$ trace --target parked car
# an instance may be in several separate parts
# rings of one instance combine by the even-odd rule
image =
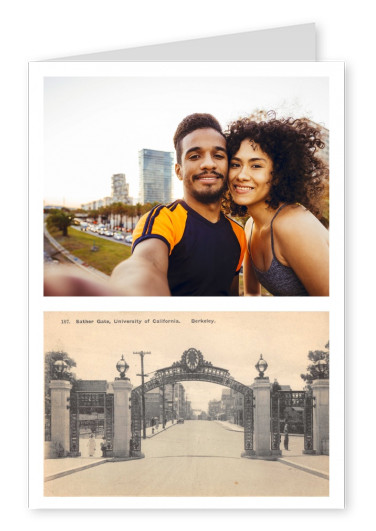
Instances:
[[[133,236],[131,235],[127,235],[124,239],[125,242],[131,244],[132,242],[132,240]]]
[[[114,235],[114,239],[117,240],[122,241],[120,240],[124,240],[124,235],[120,232],[116,232]]]
[[[112,231],[108,229],[107,231],[106,229],[104,234],[109,237],[112,237],[113,236],[113,232]]]
[[[184,418],[179,418],[177,421],[177,423],[184,423]]]

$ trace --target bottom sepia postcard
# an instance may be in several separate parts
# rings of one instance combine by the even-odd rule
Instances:
[[[44,345],[37,364],[33,353],[33,371],[30,378],[30,456],[30,496],[33,507],[56,508],[331,508],[343,505],[343,354],[330,336],[328,312],[316,311],[294,312],[182,312],[52,312],[44,312]]]

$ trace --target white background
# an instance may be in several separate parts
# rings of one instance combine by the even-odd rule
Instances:
[[[320,0],[311,3],[291,0],[252,3],[248,0],[206,2],[195,0],[188,2],[144,0],[138,4],[120,1],[68,0],[60,3],[40,0],[29,2],[16,0],[2,8],[0,27],[1,49],[1,173],[3,186],[3,204],[7,205],[2,223],[3,268],[2,318],[7,340],[2,344],[4,389],[2,419],[2,468],[3,502],[2,521],[17,526],[63,529],[71,525],[102,529],[121,524],[125,526],[144,524],[156,528],[177,525],[185,527],[199,521],[204,526],[215,523],[221,530],[236,525],[259,525],[287,529],[297,525],[310,529],[335,525],[348,530],[363,521],[369,528],[374,495],[372,476],[374,465],[372,402],[374,385],[373,334],[373,282],[372,259],[374,254],[372,205],[364,204],[365,196],[371,201],[375,178],[373,164],[374,76],[373,57],[370,50],[375,48],[374,28],[371,3],[361,0],[356,3]],[[156,511],[138,512],[38,511],[27,511],[26,398],[27,377],[25,369],[27,345],[25,326],[27,316],[26,233],[27,196],[26,191],[27,155],[27,61],[188,39],[312,22],[317,26],[317,57],[321,60],[345,60],[347,65],[347,127],[346,150],[347,174],[347,363],[347,507],[345,511],[228,511],[214,515],[212,511],[192,511],[183,516],[179,511],[161,514]],[[17,244],[12,252],[12,243],[16,236]]]

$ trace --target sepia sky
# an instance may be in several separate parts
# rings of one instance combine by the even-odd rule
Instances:
[[[78,206],[111,195],[111,175],[117,173],[125,173],[127,181],[130,185],[130,197],[138,198],[139,189],[138,152],[143,148],[174,152],[173,136],[177,126],[184,117],[195,112],[212,113],[224,127],[240,116],[247,116],[257,109],[275,110],[278,116],[307,117],[329,128],[329,82],[326,76],[308,77],[252,77],[252,67],[245,63],[238,77],[75,77],[46,77],[44,84],[44,201],[46,205]],[[181,197],[181,183],[175,178],[174,198]]]
[[[132,353],[143,350],[152,352],[144,357],[145,371],[151,375],[153,371],[170,365],[181,358],[184,351],[191,347],[198,349],[203,355],[205,360],[216,366],[229,370],[233,378],[249,386],[258,374],[255,367],[261,353],[269,365],[266,375],[272,383],[276,377],[280,384],[290,385],[294,390],[300,390],[305,386],[300,374],[305,372],[308,363],[307,356],[309,350],[323,349],[329,338],[329,314],[325,312],[97,312],[45,312],[45,352],[52,350],[63,350],[78,363],[75,369],[77,378],[113,381],[118,375],[115,367],[122,354],[130,367],[127,375],[134,387],[141,383],[140,356]],[[223,387],[213,384],[198,382],[182,382],[194,408],[207,410],[207,401],[220,398]],[[142,320],[141,324],[114,323],[114,320]],[[180,323],[153,323],[153,320],[177,320]],[[215,323],[191,323],[192,319],[211,320]],[[93,320],[94,324],[76,324],[76,320]],[[98,324],[97,319],[110,322]],[[62,320],[69,320],[69,324],[62,324]]]

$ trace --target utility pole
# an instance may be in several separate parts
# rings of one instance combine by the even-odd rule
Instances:
[[[162,424],[163,430],[165,427],[165,385],[163,382],[162,391],[162,420],[163,418]]]
[[[142,382],[142,406],[143,428],[143,439],[146,439],[146,426],[145,405],[145,396],[144,381],[144,377],[149,375],[145,375],[144,370],[144,355],[147,355],[152,353],[150,352],[140,351],[138,352],[133,352],[133,354],[138,355],[140,355],[141,361],[141,374],[137,374],[137,376],[141,376]]]
[[[171,411],[172,421],[172,425],[174,422],[174,399],[175,389],[175,385],[173,382],[172,387],[172,406]]]

